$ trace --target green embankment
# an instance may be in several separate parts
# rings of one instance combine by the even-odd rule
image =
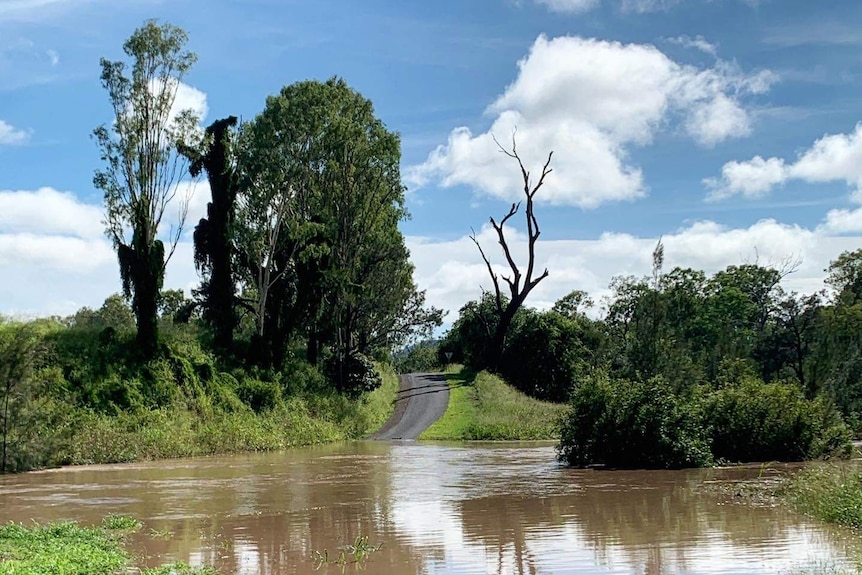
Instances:
[[[456,372],[446,374],[450,387],[449,403],[445,414],[418,438],[430,440],[559,440],[558,422],[566,406],[532,399],[508,385],[499,378],[487,372],[481,372],[474,376],[461,369]]]
[[[801,471],[783,485],[778,493],[795,508],[801,512],[824,521],[855,528],[862,528],[862,464],[856,462],[845,464],[819,464]]]
[[[127,572],[138,572],[144,575],[209,575],[217,573],[209,568],[198,569],[179,563],[148,569],[138,569],[134,567],[133,559],[124,546],[126,535],[141,529],[142,525],[134,519],[120,516],[108,516],[99,527],[83,527],[71,522],[28,526],[11,523],[0,527],[0,575],[111,575]]]
[[[239,403],[235,410],[212,409],[204,412],[179,406],[111,415],[83,412],[77,415],[71,439],[62,455],[62,462],[70,464],[109,463],[260,451],[270,451],[305,445],[361,438],[379,428],[391,414],[398,388],[398,378],[389,367],[378,366],[383,382],[379,388],[355,401],[335,393],[317,394],[301,394],[280,399],[270,408],[257,412]]]

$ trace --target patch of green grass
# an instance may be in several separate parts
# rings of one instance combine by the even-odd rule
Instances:
[[[445,414],[418,438],[432,440],[550,440],[558,438],[560,416],[567,409],[565,405],[539,401],[529,397],[505,383],[499,378],[486,372],[474,376],[460,369],[455,372],[446,374],[450,387],[449,405]]]
[[[822,464],[803,470],[786,483],[780,490],[780,495],[798,510],[824,521],[856,528],[862,528],[862,465],[856,464]]]
[[[98,464],[248,452],[281,450],[292,447],[361,438],[379,428],[391,414],[398,388],[398,378],[388,366],[378,366],[383,382],[380,387],[357,400],[350,399],[334,392],[298,394],[281,399],[275,406],[260,413],[246,407],[230,411],[218,409],[202,412],[181,405],[109,415],[80,410],[72,416],[74,432],[64,452],[60,454],[60,461],[67,464]]]
[[[102,525],[107,531],[126,532],[135,532],[141,529],[143,523],[129,516],[112,514],[103,518]]]
[[[73,523],[60,523],[51,525],[28,527],[18,524],[10,524],[0,527],[0,575],[42,575],[50,573],[57,575],[110,575],[128,565],[128,555],[121,545],[117,536],[106,529],[81,527]]]
[[[341,566],[343,571],[348,564],[355,564],[357,570],[361,570],[365,565],[371,555],[380,550],[382,544],[372,545],[367,536],[357,536],[353,544],[342,547],[331,556],[326,548],[322,552],[317,550],[313,551],[312,558],[315,565],[315,571],[324,566],[333,565],[337,565]]]
[[[141,522],[126,516],[112,515],[105,518],[100,527],[83,527],[73,522],[28,526],[12,523],[0,526],[0,575],[113,575],[126,572],[132,565],[131,556],[124,547],[125,535],[139,530],[142,526]],[[211,568],[192,568],[182,563],[177,563],[160,567],[141,570],[142,575],[213,575],[217,572]]]

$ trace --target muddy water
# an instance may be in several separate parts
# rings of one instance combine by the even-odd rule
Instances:
[[[132,541],[135,550],[153,564],[173,560],[216,565],[223,573],[258,574],[342,573],[336,566],[314,571],[312,550],[335,549],[362,534],[383,547],[371,556],[364,572],[377,574],[568,573],[782,573],[816,563],[839,563],[862,552],[862,538],[844,531],[828,528],[779,508],[744,505],[736,501],[737,482],[773,473],[758,467],[667,472],[581,471],[557,466],[552,447],[520,444],[466,445],[356,443],[269,454],[65,469],[0,479],[0,522],[74,520],[92,524],[108,513],[130,514],[145,522],[145,531]],[[711,489],[717,483],[726,489]]]

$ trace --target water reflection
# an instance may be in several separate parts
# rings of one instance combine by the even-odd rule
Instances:
[[[141,532],[131,543],[152,564],[174,560],[217,565],[225,574],[303,574],[313,572],[312,550],[334,550],[363,534],[384,547],[370,558],[366,572],[383,574],[456,573],[546,574],[555,573],[777,573],[817,561],[842,559],[862,548],[856,535],[813,523],[783,509],[736,504],[733,495],[721,497],[702,488],[706,483],[742,481],[759,475],[760,468],[665,472],[579,471],[557,466],[550,446],[500,444],[468,445],[356,443],[269,454],[67,469],[0,479],[0,521],[54,521],[69,518],[92,524],[108,513],[127,513],[144,520],[147,529],[172,532],[168,539]],[[341,573],[340,567],[330,567],[319,572]]]

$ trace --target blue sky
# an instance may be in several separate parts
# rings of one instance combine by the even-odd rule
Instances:
[[[102,233],[100,195],[90,183],[100,158],[89,133],[111,115],[99,78],[99,58],[120,59],[122,41],[148,17],[183,26],[200,61],[184,81],[207,122],[233,113],[249,120],[262,109],[266,96],[295,81],[339,75],[374,102],[378,116],[402,137],[403,169],[412,219],[403,223],[420,288],[427,289],[430,302],[454,311],[489,285],[483,264],[467,235],[473,227],[491,250],[494,242],[484,225],[489,215],[501,216],[520,191],[518,168],[493,149],[492,135],[507,143],[516,127],[520,152],[531,167],[553,149],[555,169],[536,209],[543,230],[540,260],[552,273],[534,294],[533,305],[546,306],[572,289],[586,289],[600,299],[612,275],[648,273],[650,250],[664,236],[667,263],[714,271],[734,262],[801,260],[798,271],[787,279],[788,289],[807,291],[821,288],[824,267],[843,250],[862,247],[862,127],[862,51],[862,3],[848,1],[759,0],[440,0],[436,2],[318,1],[0,0],[0,313],[42,314],[71,312],[83,305],[96,306],[119,286],[116,262]],[[189,289],[196,282],[188,241],[183,241],[168,270],[167,285]],[[205,206],[207,189],[198,183],[190,222]]]

